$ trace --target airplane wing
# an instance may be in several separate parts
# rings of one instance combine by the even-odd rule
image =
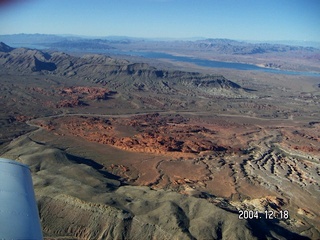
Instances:
[[[28,166],[15,161],[2,158],[0,158],[0,239],[25,240],[39,240],[43,239],[40,222],[31,176],[31,172]]]

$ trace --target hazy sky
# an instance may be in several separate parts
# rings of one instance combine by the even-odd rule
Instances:
[[[228,38],[242,40],[297,40],[320,41],[320,0],[19,0],[14,4],[0,5],[0,34],[31,33],[62,34],[69,34],[99,36],[107,36],[114,35],[135,37],[166,38],[186,38],[195,37]]]

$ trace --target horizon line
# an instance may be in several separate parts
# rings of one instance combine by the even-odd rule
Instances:
[[[304,43],[302,42],[309,43],[320,43],[320,39],[319,41],[313,40],[291,40],[287,39],[269,40],[247,39],[228,38],[224,37],[206,37],[202,36],[184,37],[139,37],[135,36],[119,35],[84,35],[80,34],[64,33],[60,34],[52,33],[41,33],[35,32],[37,33],[10,33],[0,34],[0,36],[26,35],[42,35],[66,37],[72,37],[87,38],[91,39],[108,38],[123,38],[147,40],[153,40],[172,41],[183,40],[181,41],[192,40],[206,40],[210,39],[231,40],[237,41],[252,42],[257,42],[261,43],[266,42],[266,43],[271,42],[297,42]]]

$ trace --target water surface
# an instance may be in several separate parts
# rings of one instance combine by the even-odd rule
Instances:
[[[143,52],[131,51],[125,53],[134,56],[140,56],[148,58],[161,59],[168,59],[176,61],[191,63],[195,64],[199,66],[217,68],[225,68],[239,70],[261,71],[263,72],[281,74],[292,75],[296,75],[311,76],[320,77],[320,73],[312,72],[291,71],[287,70],[276,69],[260,67],[256,65],[252,64],[239,63],[233,62],[226,62],[210,60],[202,59],[191,57],[177,56],[165,53],[153,52]]]
[[[176,56],[168,53],[137,51],[123,51],[115,49],[77,49],[79,48],[71,49],[67,49],[61,48],[60,51],[75,52],[82,52],[93,53],[106,54],[123,55],[138,56],[153,59],[167,59],[175,61],[190,63],[195,64],[199,66],[215,68],[223,68],[248,71],[258,71],[262,72],[279,74],[294,75],[309,76],[316,77],[320,77],[320,73],[314,72],[291,71],[287,70],[267,68],[256,66],[258,65],[251,64],[232,62],[228,62],[209,60],[192,57],[180,56]],[[36,48],[42,50],[48,50],[49,48],[40,44],[34,45],[36,44],[31,44],[25,47]],[[22,47],[17,44],[12,47]]]

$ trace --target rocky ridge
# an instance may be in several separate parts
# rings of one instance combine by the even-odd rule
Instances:
[[[319,215],[316,210],[319,203],[319,125],[317,121],[318,112],[316,94],[311,105],[301,100],[295,102],[293,93],[289,106],[286,90],[279,92],[272,84],[266,89],[257,88],[273,97],[250,100],[246,99],[252,96],[238,85],[220,76],[189,72],[160,70],[143,63],[133,63],[96,54],[77,57],[63,53],[38,51],[27,49],[14,49],[1,53],[1,60],[12,59],[0,67],[1,79],[1,144],[1,155],[24,162],[32,166],[42,219],[47,239],[64,238],[78,239],[107,238],[143,238],[145,233],[148,238],[221,238],[241,238],[239,232],[232,228],[234,235],[227,234],[230,225],[239,227],[243,232],[250,231],[248,238],[319,239]],[[255,210],[290,211],[290,219],[275,221],[254,221],[218,222],[206,216],[207,212],[222,219],[227,211],[237,221],[238,210]],[[43,63],[36,67],[35,58],[42,62],[55,64],[56,70],[45,69]],[[222,215],[209,206],[214,206],[224,210]],[[204,200],[206,204],[204,212],[198,208]],[[199,210],[200,216],[192,215],[192,209]],[[142,222],[141,226],[148,231],[141,231],[136,222]],[[184,205],[184,201],[188,202],[189,208]],[[161,112],[161,114],[143,114],[150,113]],[[191,204],[190,199],[198,200]],[[300,119],[303,114],[307,119]]]
[[[273,228],[273,224],[263,221],[257,221],[239,220],[237,214],[219,208],[203,199],[195,198],[164,190],[152,190],[146,187],[130,186],[124,186],[117,180],[106,177],[107,172],[101,166],[96,169],[89,165],[89,160],[84,161],[71,155],[67,155],[59,149],[51,148],[33,141],[29,138],[22,137],[7,145],[2,156],[13,159],[17,159],[21,162],[27,164],[31,167],[37,197],[39,201],[39,208],[45,239],[65,238],[80,239],[260,239],[267,236],[272,237],[286,236],[296,239],[305,239],[298,235],[289,232],[280,226]]]
[[[87,139],[87,140],[113,146],[123,150],[138,152],[142,152],[164,154],[171,152],[176,154],[181,153],[199,153],[209,151],[225,151],[229,148],[226,146],[220,146],[210,140],[215,132],[206,128],[188,124],[186,120],[180,116],[174,116],[173,118],[160,116],[159,114],[149,114],[151,115],[139,116],[129,119],[104,119],[92,117],[71,117],[50,121],[49,123],[43,122],[38,122],[34,121],[33,124],[37,124],[43,128],[48,129],[59,129],[58,134],[69,134]],[[121,128],[132,131],[134,133],[124,136],[124,132]]]
[[[75,57],[64,53],[56,52],[49,53],[37,50],[23,48],[19,48],[6,52],[0,52],[0,63],[9,71],[13,71],[17,74],[28,74],[32,73],[47,74],[51,74],[59,76],[64,76],[72,78],[84,78],[93,83],[99,83],[108,86],[111,90],[118,91],[120,89],[124,92],[144,92],[161,94],[174,93],[179,92],[183,94],[199,94],[211,96],[242,97],[253,97],[237,84],[221,76],[211,75],[204,75],[199,73],[193,72],[159,70],[144,63],[130,63],[124,60],[117,60],[106,56],[90,54],[79,57]]]

